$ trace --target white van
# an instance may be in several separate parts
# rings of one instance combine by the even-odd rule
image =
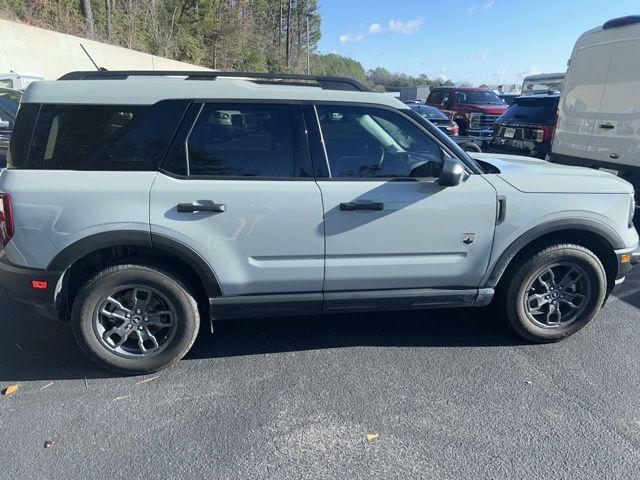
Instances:
[[[640,15],[618,18],[608,21],[603,25],[586,32],[577,40],[570,59],[564,87],[559,105],[558,120],[550,157],[552,162],[574,165],[581,165],[610,170],[634,184],[637,197],[640,190]]]

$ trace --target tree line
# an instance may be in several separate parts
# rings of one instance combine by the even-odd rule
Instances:
[[[312,74],[348,76],[367,82],[379,90],[397,90],[403,86],[443,83],[421,75],[416,77],[390,72],[380,67],[366,72],[359,61],[336,54],[322,54],[316,51],[321,35],[321,21],[317,0],[31,0],[1,0],[0,5],[0,16],[32,25],[220,70],[305,73],[307,68],[307,34]]]

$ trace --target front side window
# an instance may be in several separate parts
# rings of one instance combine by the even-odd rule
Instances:
[[[438,177],[441,169],[444,153],[440,147],[432,138],[410,121],[398,113],[384,109],[365,107],[318,105],[317,110],[332,178],[413,178]]]
[[[297,142],[295,138],[293,106],[281,104],[240,103],[236,104],[206,103],[203,107],[187,139],[187,154],[190,176],[242,177],[283,177],[310,176],[305,171],[311,169],[301,169],[296,162],[296,146]]]

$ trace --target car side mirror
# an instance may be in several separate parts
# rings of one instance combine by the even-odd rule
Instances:
[[[450,187],[459,185],[465,179],[467,174],[462,164],[458,161],[452,158],[446,158],[443,163],[439,179],[439,185],[445,187]]]

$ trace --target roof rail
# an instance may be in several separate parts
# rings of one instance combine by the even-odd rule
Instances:
[[[256,83],[276,84],[281,85],[312,86],[328,90],[343,90],[369,92],[374,91],[360,81],[347,77],[340,77],[279,73],[233,72],[205,71],[175,71],[127,70],[117,71],[76,71],[65,74],[58,80],[120,80],[135,76],[170,76],[183,77],[187,80],[215,80],[220,77],[239,78],[245,78]]]
[[[640,15],[631,15],[629,16],[625,16],[612,19],[606,22],[602,26],[603,30],[625,26],[640,23]]]

